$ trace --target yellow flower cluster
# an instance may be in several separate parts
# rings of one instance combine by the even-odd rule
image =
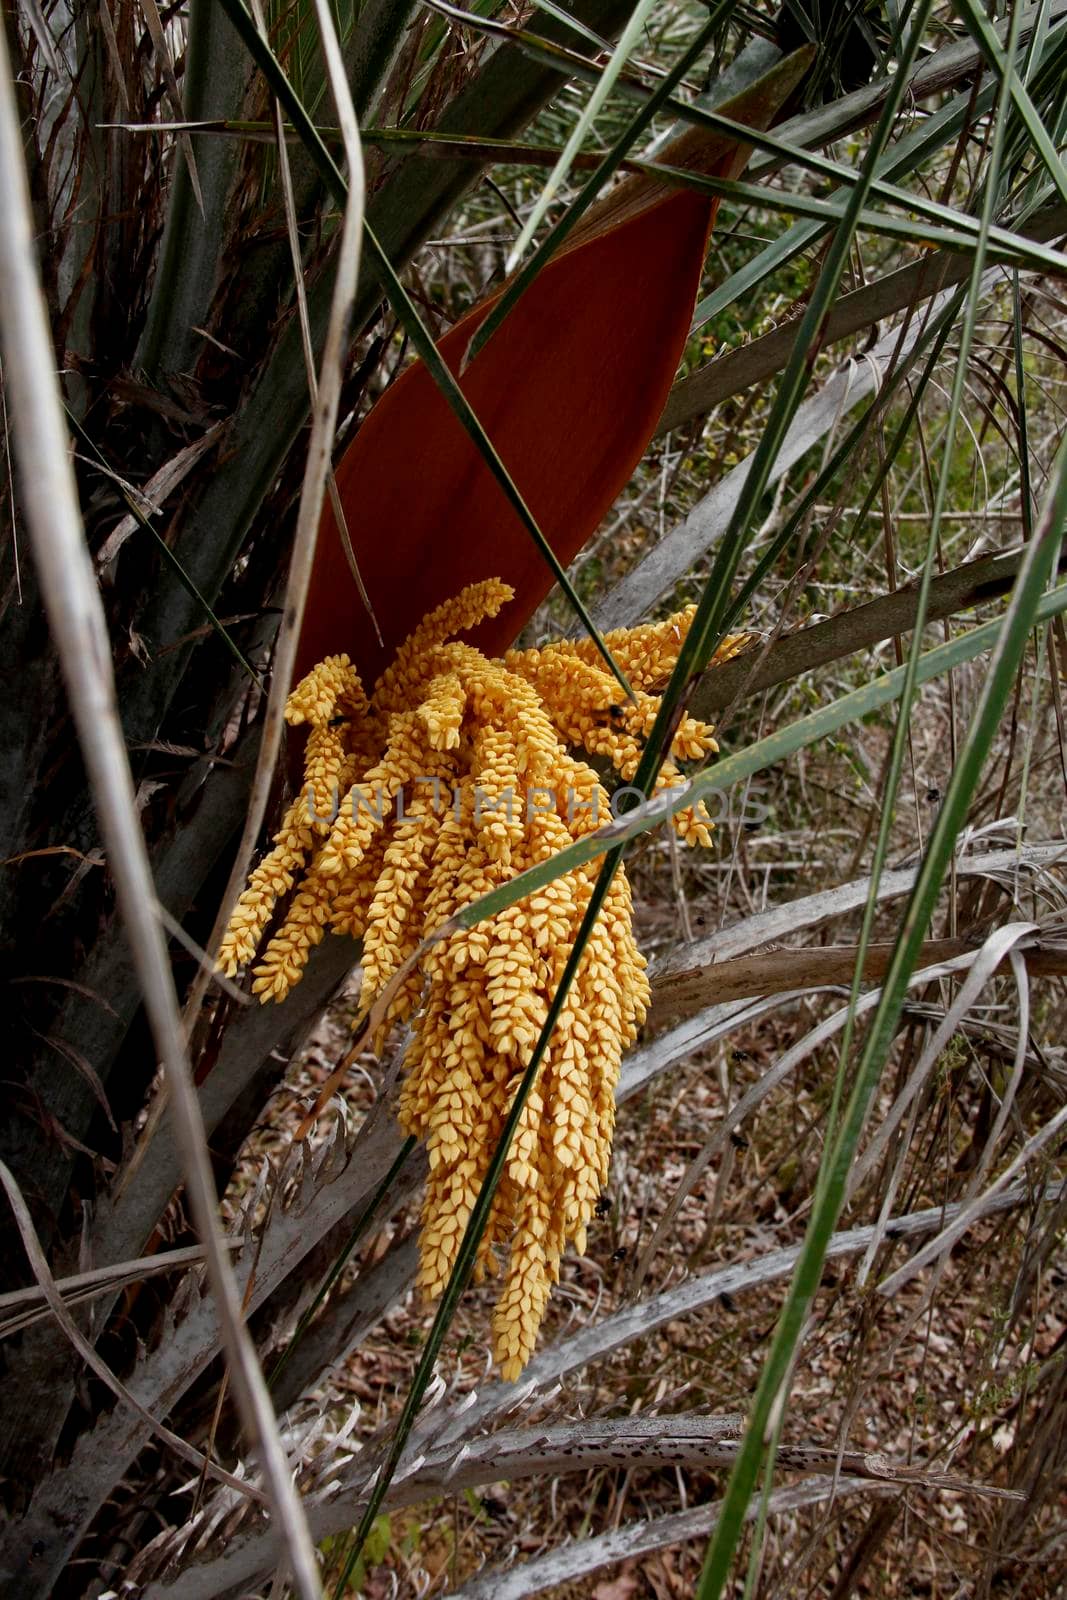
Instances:
[[[347,655],[324,659],[291,693],[287,721],[308,726],[304,788],[237,904],[219,960],[230,976],[253,960],[283,898],[287,906],[252,974],[261,1001],[284,999],[328,928],[363,940],[363,1004],[369,1005],[423,941],[457,911],[610,820],[609,797],[595,773],[572,749],[609,761],[625,782],[631,780],[693,612],[608,636],[608,644],[635,691],[629,702],[589,641],[564,642],[491,660],[455,637],[501,609],[512,590],[494,579],[468,588],[429,615],[406,641],[368,700]],[[400,1123],[428,1147],[429,1173],[422,1216],[420,1286],[433,1297],[445,1287],[481,1185],[575,941],[600,865],[597,860],[560,878],[496,915],[435,943],[393,996],[386,1021],[410,1021],[413,1032],[399,1104]],[[479,1251],[477,1273],[504,1271],[492,1328],[495,1354],[505,1377],[515,1378],[528,1360],[567,1243],[584,1250],[586,1228],[608,1175],[619,1061],[643,1022],[648,999],[645,963],[633,940],[630,886],[620,869],[596,924],[520,1120]],[[717,748],[708,726],[685,716],[672,743],[675,760],[698,759]],[[700,805],[675,817],[679,836],[707,843],[710,821]],[[668,760],[660,783],[678,781],[678,769]]]

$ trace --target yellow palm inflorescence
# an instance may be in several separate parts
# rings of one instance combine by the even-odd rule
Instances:
[[[286,907],[251,974],[259,999],[281,1001],[301,976],[311,949],[331,929],[363,940],[363,1004],[369,1005],[426,938],[458,911],[611,819],[609,795],[576,750],[606,759],[629,782],[692,616],[690,609],[663,622],[609,634],[606,642],[636,691],[627,702],[590,642],[563,642],[493,660],[455,638],[504,606],[511,589],[493,579],[470,587],[423,619],[368,697],[346,655],[328,657],[288,697],[287,720],[308,726],[304,787],[237,904],[219,957],[230,976],[253,961],[282,901]],[[409,1021],[413,1032],[397,1111],[404,1129],[426,1143],[430,1166],[422,1215],[420,1287],[436,1297],[448,1281],[473,1207],[574,943],[600,865],[594,860],[475,925],[437,941],[393,996],[386,1021]],[[620,869],[596,923],[523,1111],[479,1250],[477,1274],[504,1272],[493,1322],[494,1351],[504,1377],[515,1378],[528,1360],[567,1244],[585,1249],[585,1231],[608,1176],[619,1062],[643,1021],[648,1000],[645,964],[633,938],[630,885]],[[699,759],[718,748],[707,725],[685,716],[671,745],[674,760]],[[710,820],[699,805],[675,816],[675,829],[688,842],[708,843]],[[679,770],[669,759],[659,784],[678,782]]]

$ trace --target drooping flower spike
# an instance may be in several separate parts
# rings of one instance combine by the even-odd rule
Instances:
[[[308,727],[303,788],[236,907],[219,959],[230,975],[254,961],[271,924],[273,931],[252,971],[252,990],[264,1001],[281,1001],[299,980],[311,950],[331,930],[363,940],[363,1006],[368,1007],[417,947],[456,911],[611,819],[610,797],[584,755],[602,758],[627,782],[692,617],[692,608],[661,622],[608,635],[608,643],[631,677],[636,701],[620,703],[618,687],[589,643],[564,642],[491,659],[458,637],[503,609],[511,589],[494,578],[463,590],[420,622],[368,697],[347,655],[327,656],[288,697],[287,720]],[[396,993],[386,1019],[412,1025],[398,1110],[404,1129],[426,1143],[430,1167],[422,1216],[420,1286],[433,1297],[443,1290],[485,1174],[574,943],[598,872],[594,861],[488,919],[436,943]],[[493,1325],[494,1351],[504,1376],[515,1377],[528,1359],[566,1246],[585,1247],[585,1231],[608,1175],[619,1065],[643,1020],[649,996],[644,961],[634,941],[629,883],[620,869],[596,924],[520,1121],[479,1252],[478,1271],[504,1273]],[[658,782],[678,781],[677,760],[701,759],[717,749],[709,726],[685,716]],[[707,844],[711,822],[699,805],[674,818],[681,838]]]

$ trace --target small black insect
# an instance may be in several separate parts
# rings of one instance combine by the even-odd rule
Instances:
[[[621,1247],[613,1251],[610,1259],[614,1263],[620,1263],[626,1260],[629,1252],[626,1247]]]
[[[731,1058],[735,1063],[755,1062],[755,1057],[749,1052],[743,1049],[736,1048],[731,1051]]]
[[[942,797],[940,788],[936,785],[931,785],[926,792],[925,798],[927,803],[931,805],[935,805],[939,803]]]
[[[735,1149],[744,1150],[749,1149],[749,1140],[743,1135],[735,1130],[730,1133],[730,1140]]]
[[[737,1311],[736,1303],[731,1295],[728,1292],[724,1291],[719,1294],[719,1302],[725,1310],[732,1313]]]
[[[594,1215],[599,1220],[603,1220],[610,1212],[612,1208],[612,1202],[610,1198],[607,1194],[601,1194],[596,1201],[594,1208]]]
[[[505,1502],[493,1496],[486,1496],[481,1499],[482,1508],[490,1518],[498,1520],[508,1515],[508,1508]]]
[[[614,720],[621,720],[625,714],[625,709],[623,706],[614,704],[608,707],[608,715]]]

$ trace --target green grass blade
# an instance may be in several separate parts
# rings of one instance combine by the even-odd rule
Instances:
[[[792,143],[771,132],[747,128],[724,114],[671,100],[668,106],[687,120],[746,143],[775,157],[779,164],[793,164],[829,181],[855,187],[861,180],[867,190],[880,199],[890,201],[936,220],[953,221],[958,215],[951,208],[930,200],[919,192],[901,189],[891,180],[894,175],[910,172],[917,163],[914,147],[908,147],[905,154],[898,148],[875,167],[873,177],[863,177],[844,164]],[[963,112],[963,96],[956,103],[961,117]],[[894,81],[892,93],[895,103],[899,88]],[[928,144],[930,134],[926,130],[923,141]]]
[[[1018,270],[1015,270],[1012,284],[1012,304],[1016,395],[1015,399],[1020,471],[1020,505],[1024,538],[1028,543],[1032,536],[1033,496],[1031,477],[1024,360],[1022,296]]]
[[[606,40],[572,16],[561,6],[556,4],[551,0],[533,0],[535,7],[561,24],[599,52],[610,48]]]
[[[727,609],[723,625],[730,629],[744,613],[760,584],[787,549],[813,509],[885,411],[919,357],[929,348],[924,370],[913,385],[908,404],[890,447],[885,451],[853,522],[860,527],[915,417],[953,327],[966,290],[960,289],[928,323],[906,358],[895,366],[868,408],[854,424],[797,503],[786,522],[758,561]]]
[[[959,831],[964,825],[970,801],[1011,693],[1033,623],[1041,618],[1041,594],[1055,564],[1067,521],[1067,444],[1061,446],[1054,470],[1052,488],[1040,529],[1028,548],[967,737],[951,777],[905,913],[879,1003],[856,1072],[855,1082],[837,1139],[827,1155],[802,1251],[751,1410],[748,1430],[729,1483],[721,1517],[708,1554],[697,1600],[717,1600],[728,1580],[734,1548],[763,1456],[763,1437],[791,1363],[793,1350],[820,1282],[826,1243],[842,1205],[853,1154],[864,1127],[867,1109],[895,1036],[910,974],[914,968]]]
[[[735,180],[710,177],[676,168],[637,162],[632,164],[640,171],[663,173],[665,181],[776,212],[818,219],[820,233],[839,227],[847,206],[842,198],[825,199],[789,190],[776,190]],[[882,236],[935,245],[960,254],[974,254],[981,229],[978,219],[932,202],[921,201],[913,207],[908,196],[909,216],[900,217],[864,207],[859,216],[856,228]],[[1067,254],[1006,228],[989,225],[987,253],[991,258],[1014,265],[1028,265],[1060,275],[1067,274]],[[943,219],[939,221],[925,220],[921,212]],[[904,205],[903,197],[894,203]]]
[[[729,607],[731,587],[772,468],[805,389],[820,342],[820,329],[831,307],[878,164],[890,136],[905,90],[921,28],[916,23],[875,129],[859,178],[852,190],[842,220],[829,245],[823,267],[798,330],[796,342],[780,382],[771,411],[670,680],[664,692],[634,784],[637,789],[647,794],[669,743],[678,713],[724,634],[723,621]],[[921,0],[917,16],[926,18],[933,0]]]
[[[996,77],[1008,81],[1016,110],[1026,130],[1031,144],[1044,166],[1061,198],[1067,201],[1067,170],[1028,92],[1023,78],[1011,68],[1011,48],[1005,52],[984,10],[972,0],[959,0],[959,6],[967,26],[986,57]],[[1015,7],[1016,16],[1021,8]]]
[[[1045,540],[1044,560],[1028,551],[986,682],[995,689],[985,696],[960,760],[956,764],[895,950],[890,974],[855,1075],[843,1122],[839,1128],[866,954],[873,932],[878,886],[888,855],[896,800],[908,750],[908,732],[918,675],[920,639],[952,472],[953,447],[965,392],[968,359],[977,321],[985,248],[999,191],[1012,73],[1010,65],[1000,84],[989,168],[982,199],[981,232],[973,266],[954,378],[926,554],[919,587],[916,628],[907,664],[871,870],[871,887],[861,927],[849,1008],[826,1125],[824,1152],[815,1187],[812,1214],[794,1279],[760,1378],[740,1456],[731,1475],[720,1521],[709,1547],[698,1600],[717,1600],[727,1583],[744,1516],[761,1470],[769,1490],[776,1441],[767,1446],[769,1428],[779,1432],[787,1399],[787,1385],[813,1295],[818,1284],[827,1241],[843,1206],[848,1176],[873,1095],[891,1047],[897,1019],[891,998],[895,981],[901,1000],[931,917],[945,867],[966,814],[995,725],[976,743],[984,707],[998,719],[1012,686],[1038,602],[1058,553],[1058,539]],[[944,858],[940,873],[929,875],[935,840]],[[1008,55],[1013,60],[1021,12],[1015,10]],[[1004,658],[1014,658],[1010,676],[1002,678]],[[919,894],[925,883],[928,903]]]
[[[866,954],[872,934],[877,901],[877,889],[888,855],[897,795],[905,764],[917,669],[935,562],[952,479],[954,447],[965,396],[969,357],[974,343],[980,303],[980,288],[993,216],[998,199],[1006,139],[1011,68],[999,86],[992,141],[982,195],[977,247],[964,304],[964,315],[955,362],[947,417],[925,555],[918,589],[915,628],[907,664],[905,684],[891,751],[871,869],[871,888],[862,922],[848,1018],[840,1047],[840,1064],[827,1117],[826,1146],[831,1142],[844,1089],[844,1067],[850,1056],[853,1030]],[[1009,56],[1014,59],[1021,13],[1017,9],[1011,25]],[[908,421],[905,417],[886,461],[887,468],[906,436]],[[873,501],[873,489],[864,509]]]
[[[968,91],[956,96],[888,150],[879,166],[879,176],[888,179],[903,177],[921,166],[960,133],[966,122],[988,111],[994,100],[994,85],[981,88],[976,99]],[[693,330],[698,330],[824,236],[824,230],[814,223],[798,223],[768,245],[698,304],[694,315]],[[760,177],[762,163],[754,163],[754,172]]]
[[[492,337],[522,294],[593,204],[605,183],[614,175],[631,148],[700,56],[734,6],[737,0],[719,0],[704,26],[613,144],[559,221],[550,231],[531,259],[505,290],[497,304],[472,338],[464,362],[470,362]]]
[[[639,0],[586,105],[576,123],[555,166],[536,201],[508,257],[506,269],[510,274],[520,260],[569,174],[574,156],[581,149],[620,73],[639,41],[647,20],[655,6],[657,0]]]

